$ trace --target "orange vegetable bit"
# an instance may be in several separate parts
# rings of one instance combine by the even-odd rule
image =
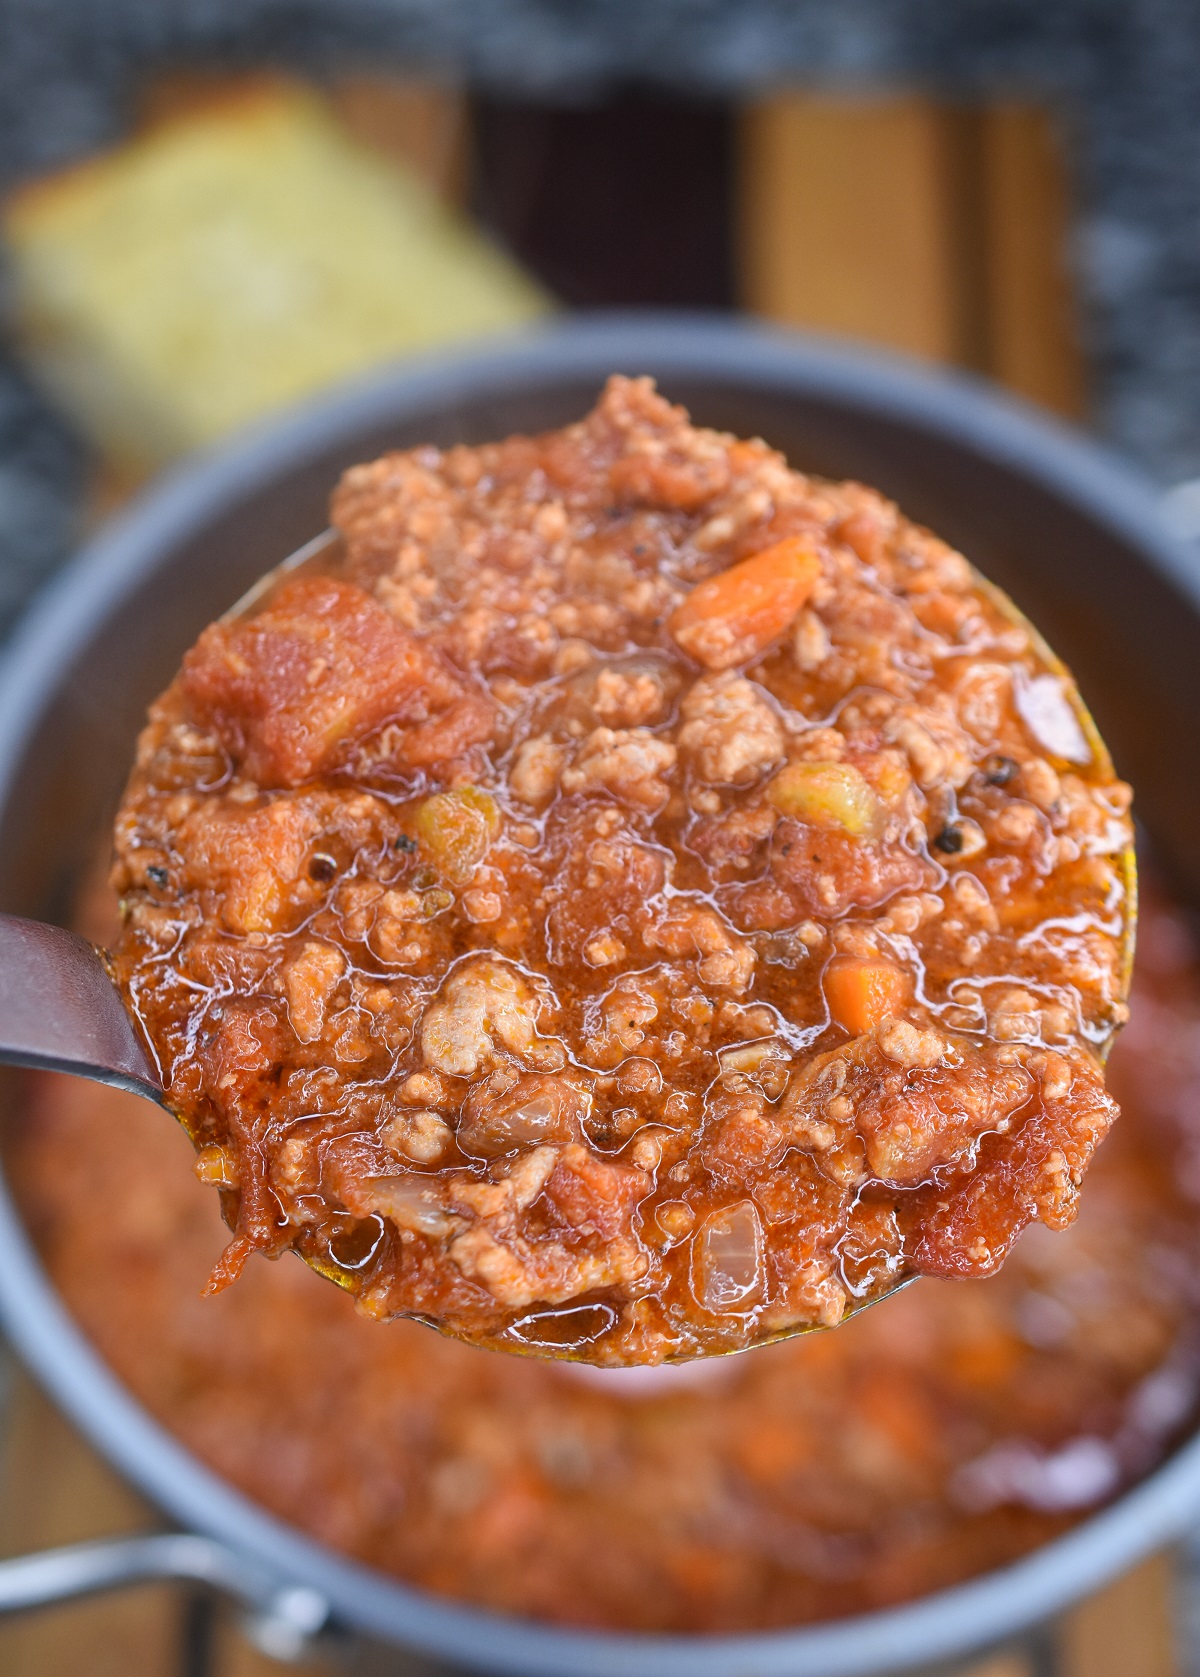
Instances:
[[[902,1011],[911,996],[910,974],[888,959],[847,956],[835,956],[826,968],[823,979],[824,992],[832,1019],[853,1036],[859,1036],[872,1029],[885,1019]]]
[[[694,587],[672,615],[667,626],[682,650],[708,669],[719,670],[739,665],[758,655],[788,627],[807,600],[820,573],[820,560],[809,537],[799,536],[782,540]]]

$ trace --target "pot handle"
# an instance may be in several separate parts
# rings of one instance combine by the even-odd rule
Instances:
[[[329,1627],[330,1605],[320,1592],[303,1585],[285,1583],[253,1561],[210,1538],[190,1533],[153,1533],[79,1543],[0,1561],[0,1614],[15,1613],[140,1583],[173,1580],[203,1585],[236,1599],[252,1614],[254,1640],[263,1651],[282,1659],[296,1658],[318,1634]]]

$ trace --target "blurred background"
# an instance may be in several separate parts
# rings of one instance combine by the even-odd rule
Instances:
[[[0,350],[0,634],[89,529],[171,463],[289,404],[392,359],[492,331],[520,330],[561,309],[640,306],[739,312],[966,369],[1105,434],[1162,486],[1164,517],[1200,545],[1200,12],[1188,0],[601,0],[23,0],[0,2],[0,168],[4,330]],[[150,1592],[0,1629],[0,1666],[18,1672],[275,1670],[231,1622],[189,1637],[174,1608]],[[0,1546],[7,1553],[146,1522],[146,1512],[16,1374],[10,1372]],[[1059,1651],[1068,1677],[1159,1677],[1200,1667],[1187,1635],[1190,1564],[1168,1556],[1142,1568],[1072,1616]],[[1034,1677],[1037,1650],[989,1662],[990,1677]]]

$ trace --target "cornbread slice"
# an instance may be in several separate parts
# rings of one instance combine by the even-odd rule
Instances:
[[[550,301],[512,261],[440,202],[413,171],[380,159],[345,135],[319,95],[294,84],[251,90],[18,191],[5,208],[4,223],[17,319],[35,368],[111,459],[136,471],[154,467],[253,418],[394,356],[526,321],[547,308]]]

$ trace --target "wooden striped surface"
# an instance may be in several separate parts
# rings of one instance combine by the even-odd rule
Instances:
[[[751,310],[783,323],[843,334],[934,360],[970,367],[1071,418],[1085,411],[1085,383],[1067,264],[1068,181],[1051,118],[1036,108],[1005,104],[968,110],[914,98],[871,99],[777,97],[747,109],[742,120],[739,242],[744,302]]]

